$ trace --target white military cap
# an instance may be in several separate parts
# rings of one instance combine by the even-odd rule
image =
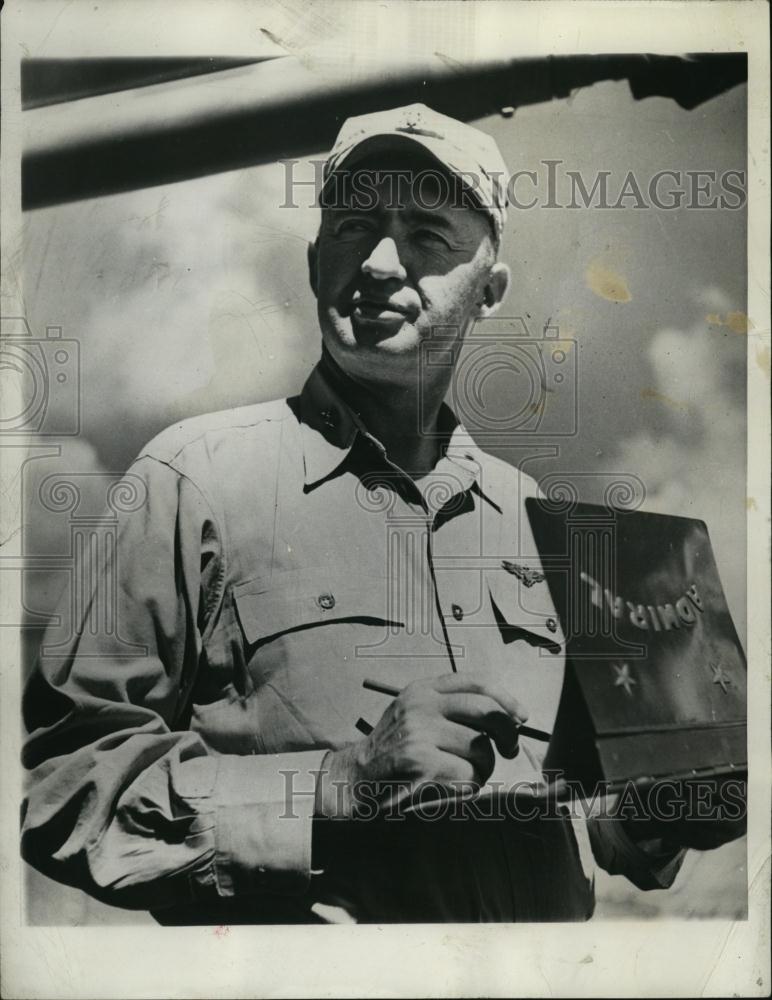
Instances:
[[[415,104],[348,118],[343,124],[325,165],[323,178],[325,183],[333,173],[352,166],[365,156],[375,152],[394,149],[407,143],[418,144],[450,173],[459,177],[466,187],[472,190],[481,207],[490,217],[497,235],[501,236],[506,218],[507,169],[495,140],[485,133],[467,124],[437,112],[422,104]]]

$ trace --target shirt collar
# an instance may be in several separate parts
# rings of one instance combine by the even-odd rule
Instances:
[[[363,428],[357,416],[334,389],[321,360],[309,375],[300,395],[300,425],[303,453],[305,483],[306,487],[314,486],[336,471],[349,454],[358,432]]]
[[[334,384],[334,374],[320,361],[311,372],[300,394],[300,428],[303,452],[305,487],[310,489],[336,472],[347,458],[358,435],[368,437],[385,454],[383,447],[367,430],[358,414],[347,404]],[[447,405],[442,403],[438,423],[440,431],[448,435],[448,442],[435,470],[445,461],[452,463],[465,488],[473,488],[501,512],[503,500],[500,487],[504,487],[494,462],[476,444],[470,434]]]

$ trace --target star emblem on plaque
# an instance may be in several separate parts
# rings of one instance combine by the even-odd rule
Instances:
[[[712,683],[720,685],[723,692],[726,693],[731,682],[731,678],[724,670],[720,662],[715,662],[710,664],[710,666],[713,672]]]
[[[636,680],[631,674],[629,665],[625,662],[620,665],[616,664],[611,664],[615,673],[614,687],[623,687],[628,695],[633,696],[632,687],[638,684]]]

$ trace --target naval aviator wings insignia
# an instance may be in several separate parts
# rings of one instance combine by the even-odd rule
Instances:
[[[521,581],[526,588],[530,588],[537,583],[543,582],[545,578],[544,574],[539,570],[532,568],[507,560],[502,560],[502,566],[506,571],[515,576]]]

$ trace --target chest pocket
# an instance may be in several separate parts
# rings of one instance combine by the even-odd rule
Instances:
[[[310,745],[340,746],[358,736],[354,723],[362,713],[371,711],[362,682],[372,669],[372,661],[362,654],[404,630],[403,624],[390,609],[388,580],[384,577],[357,578],[355,585],[349,577],[314,570],[273,574],[269,586],[253,580],[233,588],[234,603],[245,646],[245,656],[257,703],[272,704],[271,713],[261,712],[263,733],[270,729],[273,720],[283,715],[305,731]],[[274,744],[268,733],[266,745]]]
[[[387,582],[385,578],[368,578],[353,585],[350,579],[343,580],[324,573],[292,572],[274,574],[269,587],[253,580],[236,586],[233,590],[236,612],[247,643],[258,646],[284,634],[346,622],[398,627],[403,626],[390,607]]]

